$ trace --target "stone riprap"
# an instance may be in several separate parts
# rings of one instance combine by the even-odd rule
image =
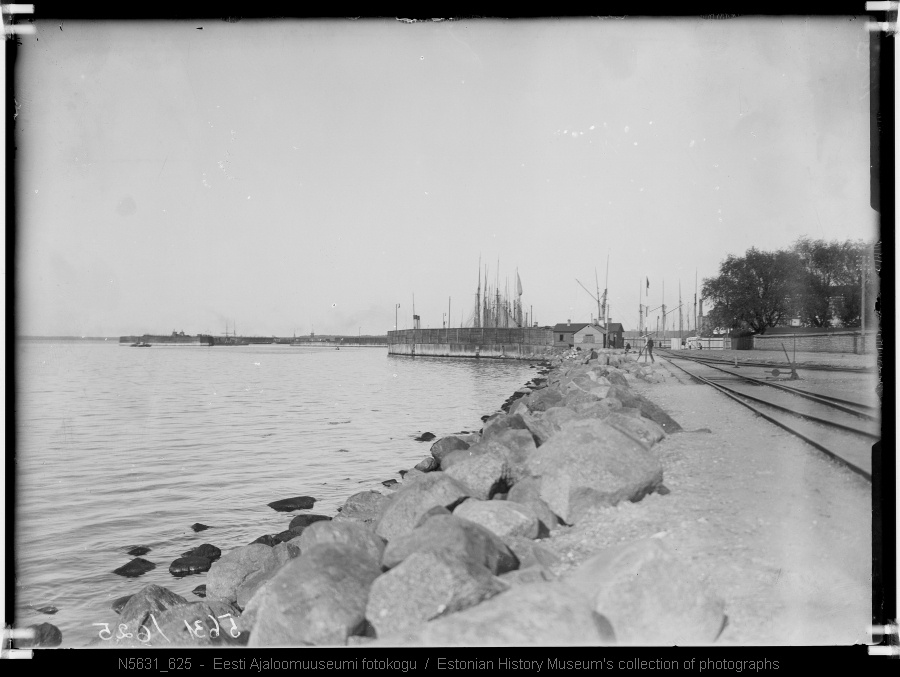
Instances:
[[[456,433],[435,439],[425,460],[401,473],[402,481],[383,491],[362,491],[348,498],[335,515],[298,514],[281,533],[221,555],[209,544],[185,553],[183,557],[205,557],[212,562],[206,577],[206,599],[192,602],[155,585],[113,605],[132,631],[147,623],[150,615],[175,634],[177,645],[253,646],[350,645],[393,646],[537,646],[633,644],[707,644],[716,640],[725,618],[723,602],[699,583],[689,567],[657,540],[638,541],[600,550],[560,579],[551,571],[561,560],[549,546],[557,531],[591,518],[592,509],[639,501],[649,493],[666,494],[657,443],[681,427],[666,412],[631,389],[633,381],[658,382],[664,378],[661,365],[641,365],[621,351],[600,349],[593,359],[578,350],[557,351],[532,382],[509,398],[498,413],[486,416],[480,433]],[[206,625],[201,638],[188,631],[185,622],[202,615],[224,617],[216,638]],[[313,498],[300,497],[270,504],[276,510],[310,509]]]

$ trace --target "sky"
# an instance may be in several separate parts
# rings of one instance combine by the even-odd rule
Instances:
[[[869,36],[862,18],[658,19],[471,20],[407,23],[388,19],[159,22],[36,22],[36,35],[23,37],[15,63],[16,334],[109,336],[174,332],[246,335],[378,334],[412,325],[413,304],[424,328],[471,323],[481,265],[503,289],[521,279],[523,306],[540,325],[591,321],[598,305],[585,289],[608,288],[610,320],[637,329],[640,302],[649,305],[651,324],[663,302],[676,309],[680,283],[685,315],[692,314],[695,279],[714,276],[726,256],[788,247],[801,236],[831,240],[876,238],[878,217],[869,206]]]

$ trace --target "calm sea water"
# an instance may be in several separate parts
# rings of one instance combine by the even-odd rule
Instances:
[[[170,563],[191,547],[210,542],[225,551],[286,528],[294,513],[277,513],[266,505],[278,499],[307,494],[319,499],[311,512],[333,515],[346,498],[359,491],[384,488],[380,484],[428,455],[430,444],[412,440],[424,430],[440,435],[481,428],[481,415],[494,412],[511,393],[535,375],[531,364],[513,361],[389,357],[385,348],[306,348],[283,346],[125,348],[114,343],[22,341],[17,346],[16,451],[17,455],[15,545],[17,626],[49,621],[62,629],[64,646],[86,646],[100,630],[90,624],[115,621],[110,602],[154,582],[194,601],[191,590],[205,581],[205,574],[176,579],[167,572]],[[138,578],[123,578],[110,572],[132,559],[125,551],[138,544],[153,548],[145,557],[158,568]],[[198,534],[189,529],[197,521],[214,527]],[[34,610],[50,604],[60,610],[53,616]]]

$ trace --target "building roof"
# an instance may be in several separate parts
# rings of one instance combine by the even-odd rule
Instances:
[[[612,322],[608,324],[607,329],[610,332],[623,332],[625,327],[620,323],[612,323]]]
[[[560,332],[565,333],[575,333],[586,327],[595,326],[589,323],[576,323],[566,324],[562,323],[554,326],[552,330],[556,333]]]

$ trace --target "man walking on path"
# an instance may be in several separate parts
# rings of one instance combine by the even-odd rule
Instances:
[[[655,363],[655,360],[652,353],[652,349],[654,344],[652,337],[648,337],[648,339],[646,344],[647,352],[645,356],[645,363],[648,354],[650,357],[652,362]]]

